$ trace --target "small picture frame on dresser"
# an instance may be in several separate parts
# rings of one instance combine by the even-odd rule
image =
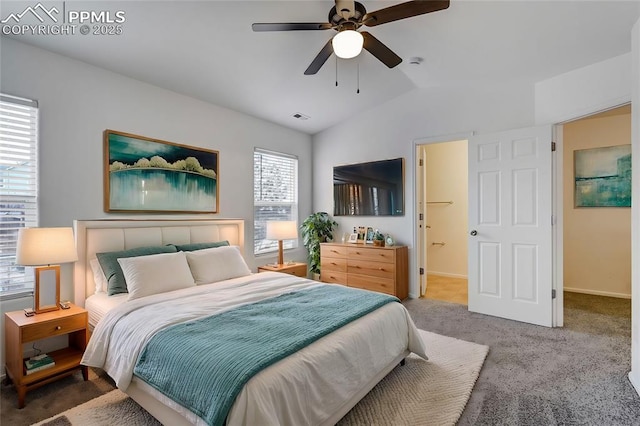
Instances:
[[[358,234],[356,233],[351,233],[348,238],[347,242],[350,243],[357,243],[358,241]]]
[[[365,243],[368,244],[373,244],[374,238],[375,233],[373,228],[371,227],[367,227],[366,230],[365,239]]]

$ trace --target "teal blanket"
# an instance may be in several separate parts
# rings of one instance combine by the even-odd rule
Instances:
[[[285,294],[191,322],[176,325],[161,331],[151,338],[138,359],[133,373],[162,393],[189,409],[211,425],[223,425],[230,409],[242,388],[252,377],[263,369],[305,347],[320,338],[390,302],[399,301],[396,297],[335,285],[323,285]]]

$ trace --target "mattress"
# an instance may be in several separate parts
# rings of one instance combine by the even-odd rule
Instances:
[[[91,295],[85,302],[85,308],[88,312],[90,329],[93,330],[98,322],[112,309],[126,302],[128,297],[128,293],[118,294],[110,296],[107,293],[102,292]]]

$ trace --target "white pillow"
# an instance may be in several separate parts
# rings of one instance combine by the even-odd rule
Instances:
[[[105,292],[107,288],[107,282],[99,262],[97,258],[95,258],[90,260],[90,266],[93,273],[93,277],[95,285],[95,293]]]
[[[188,252],[186,252],[187,260],[196,284],[203,284],[216,282],[243,276],[250,275],[251,271],[246,264],[241,254],[238,246],[224,246],[219,247]]]
[[[180,289],[190,287],[196,285],[190,271],[184,252],[177,252],[175,253],[167,253],[127,258],[121,258],[117,259],[123,272],[127,286],[129,295],[128,300],[131,300],[151,295]]]

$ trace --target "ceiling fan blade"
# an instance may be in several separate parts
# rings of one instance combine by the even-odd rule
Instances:
[[[449,7],[450,0],[419,0],[415,1],[410,1],[368,13],[362,19],[363,24],[370,27],[407,18],[445,9]]]
[[[384,64],[390,68],[394,67],[401,63],[402,59],[390,49],[371,34],[365,31],[361,32],[364,39],[363,47]]]
[[[307,69],[305,70],[304,75],[312,75],[317,73],[333,52],[332,43],[332,39],[330,39],[314,59]]]
[[[251,25],[254,32],[279,31],[289,31],[312,30],[325,30],[333,28],[333,25],[329,23],[255,23]]]

